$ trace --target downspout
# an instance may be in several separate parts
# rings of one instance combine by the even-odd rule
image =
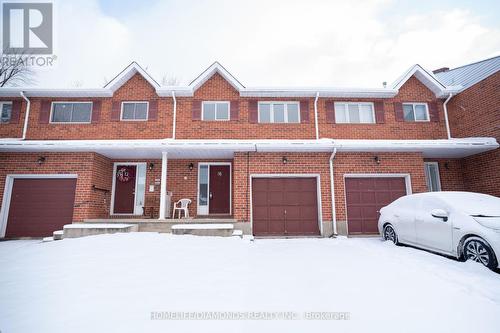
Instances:
[[[25,95],[23,91],[21,91],[20,94],[23,99],[27,102],[25,118],[23,130],[22,135],[22,139],[20,140],[25,140],[27,132],[29,116],[30,112],[30,101]]]
[[[317,92],[316,95],[314,103],[314,110],[315,124],[315,128],[316,140],[320,139],[319,138],[318,118],[318,110],[317,105],[319,97],[319,92]]]
[[[444,111],[445,121],[447,133],[447,138],[450,139],[451,139],[451,134],[448,117],[447,107],[447,103],[449,102],[453,95],[451,92],[448,97],[445,101],[443,105]]]
[[[176,119],[177,107],[177,103],[175,93],[172,89],[173,107],[173,120],[172,135],[172,139],[175,139],[176,137]]]
[[[336,236],[337,234],[337,226],[336,211],[335,202],[334,181],[334,176],[333,163],[337,150],[337,148],[335,147],[329,159],[330,177],[331,197],[332,214],[333,228],[333,235]]]

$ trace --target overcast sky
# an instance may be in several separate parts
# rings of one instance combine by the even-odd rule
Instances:
[[[500,54],[500,1],[464,0],[442,1],[342,0],[275,1],[269,0],[221,1],[55,0],[55,53],[58,57],[56,68],[39,72],[36,85],[47,87],[100,87],[132,61],[137,61],[159,82],[164,75],[177,77],[183,84],[187,84],[214,61],[218,60],[246,86],[344,86],[381,87],[383,81],[391,82],[413,64],[418,63],[430,70],[445,66],[454,67]]]

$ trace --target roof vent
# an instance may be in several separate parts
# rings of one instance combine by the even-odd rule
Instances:
[[[449,68],[447,67],[444,67],[437,69],[432,72],[435,74],[436,74],[449,71]]]

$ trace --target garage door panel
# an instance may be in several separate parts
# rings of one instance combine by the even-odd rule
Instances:
[[[345,179],[346,202],[348,226],[348,230],[349,234],[371,234],[378,233],[378,229],[377,225],[378,221],[380,208],[389,204],[399,197],[406,195],[406,187],[404,177],[394,177],[352,178],[350,177]]]
[[[253,179],[252,186],[258,185],[260,191],[252,191],[253,202],[259,202],[260,205],[253,204],[252,210],[253,228],[254,235],[260,236],[271,235],[310,235],[319,234],[317,202],[317,187],[315,178],[258,178]],[[267,194],[267,200],[255,200],[256,196],[263,194],[263,189]]]
[[[39,237],[50,236],[54,231],[59,230],[66,224],[72,223],[76,184],[76,179],[72,178],[43,178],[39,179],[25,178],[19,179],[14,179],[12,189],[5,237],[9,238],[22,237]]]

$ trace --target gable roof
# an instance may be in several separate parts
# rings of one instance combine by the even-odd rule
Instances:
[[[136,62],[134,61],[130,64],[117,75],[109,82],[102,88],[106,89],[110,89],[113,93],[119,88],[137,73],[138,73],[150,84],[155,88],[159,88],[161,86]]]
[[[463,90],[468,88],[483,80],[499,71],[500,71],[500,55],[473,63],[437,73],[435,75],[439,80],[448,86],[461,85]]]
[[[457,87],[447,87],[442,83],[432,74],[427,71],[421,66],[418,64],[416,64],[411,67],[401,76],[392,84],[392,88],[398,90],[413,76],[414,76],[435,94],[436,96],[441,97],[445,96],[448,93],[456,91]]]
[[[201,86],[216,73],[220,74],[220,75],[238,91],[245,89],[245,87],[228,71],[218,62],[216,61],[205,70],[188,85],[195,91]]]

